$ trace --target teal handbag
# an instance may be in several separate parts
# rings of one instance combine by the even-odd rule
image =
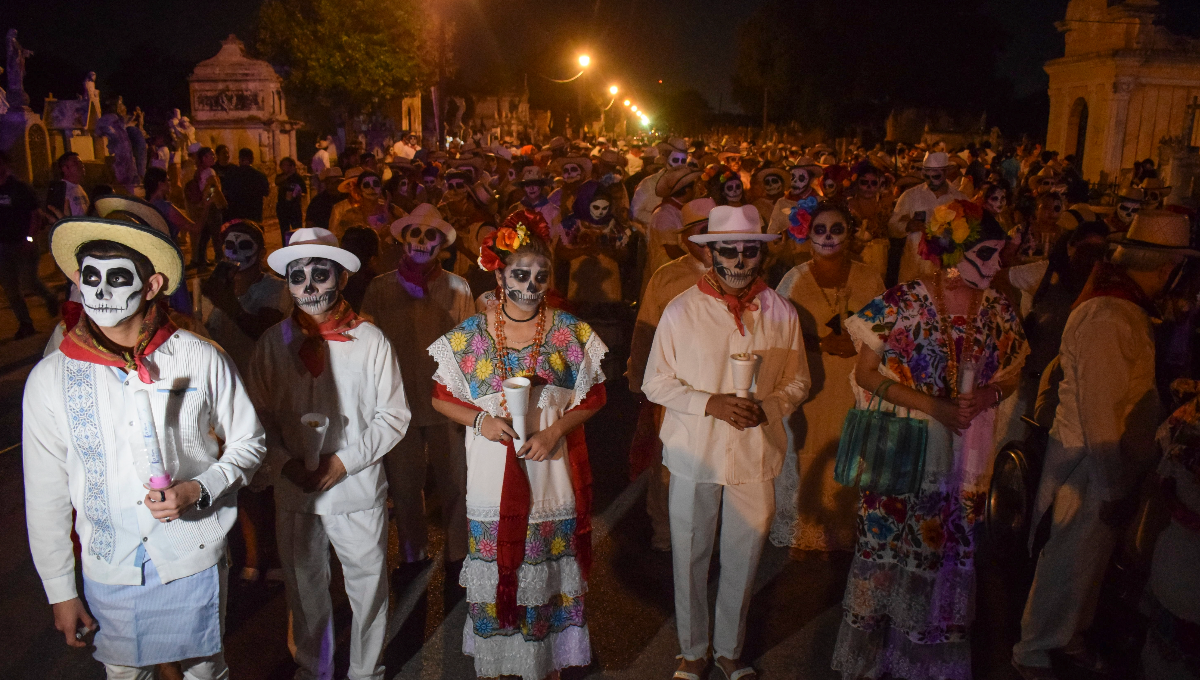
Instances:
[[[835,481],[845,486],[858,487],[861,491],[889,495],[912,494],[919,490],[924,469],[927,434],[927,422],[921,419],[897,416],[894,411],[882,411],[882,392],[896,381],[886,380],[874,391],[866,409],[851,409],[845,419],[837,454],[834,475]]]

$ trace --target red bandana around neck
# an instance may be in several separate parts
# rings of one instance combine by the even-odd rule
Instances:
[[[1102,260],[1095,265],[1079,297],[1072,306],[1072,310],[1090,299],[1098,297],[1114,297],[1128,301],[1141,306],[1150,316],[1157,316],[1158,312],[1152,301],[1135,281],[1120,267]]]
[[[756,311],[760,306],[754,301],[760,293],[768,288],[767,284],[759,277],[739,295],[723,293],[718,284],[710,280],[711,272],[704,275],[697,284],[700,291],[725,303],[728,309],[734,318],[741,336],[745,336],[745,329],[742,319],[742,314],[747,311]]]
[[[422,298],[428,295],[430,284],[441,276],[443,270],[438,259],[432,260],[425,265],[417,265],[406,258],[400,258],[397,269],[397,276],[403,281],[408,283],[411,287],[420,289]]]
[[[103,334],[85,314],[82,304],[68,301],[62,307],[65,331],[59,349],[69,358],[90,363],[120,368],[127,373],[136,373],[143,384],[150,384],[154,382],[144,359],[169,339],[179,329],[170,319],[165,300],[160,300],[149,307],[132,351],[113,351],[103,339]]]
[[[293,307],[292,319],[306,337],[299,350],[299,357],[306,368],[315,379],[323,373],[328,342],[347,342],[354,338],[344,334],[360,325],[365,321],[355,313],[347,301],[343,297],[336,305],[325,322],[318,324],[311,316],[304,312],[297,306]]]

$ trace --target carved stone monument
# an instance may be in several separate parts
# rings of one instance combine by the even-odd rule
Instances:
[[[295,131],[302,123],[287,118],[281,79],[267,62],[246,57],[243,43],[231,34],[215,56],[198,64],[189,79],[194,141],[212,147],[222,143],[228,145],[235,156],[239,148],[249,148],[255,151],[256,161],[271,168],[284,156],[296,157]],[[185,117],[181,124],[187,128]]]
[[[14,173],[21,180],[38,185],[48,184],[50,178],[50,152],[49,137],[42,119],[29,108],[29,99],[24,89],[25,60],[34,54],[18,43],[16,28],[7,32],[6,43],[7,111],[0,116],[0,149],[5,149],[12,158],[11,166]]]

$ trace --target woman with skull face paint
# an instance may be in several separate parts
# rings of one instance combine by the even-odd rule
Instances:
[[[856,364],[856,352],[849,335],[842,329],[842,321],[854,310],[860,309],[885,290],[880,272],[851,259],[849,245],[853,239],[853,221],[847,209],[824,201],[813,216],[808,238],[814,258],[791,269],[778,286],[777,293],[791,301],[798,310],[811,370],[824,378],[789,422],[789,445],[781,474],[775,479],[776,511],[770,537],[774,545],[802,550],[832,551],[853,550],[855,539],[857,493],[834,482],[828,471],[833,468],[845,416],[856,402],[849,378]]]
[[[467,428],[466,439],[468,478],[466,506],[469,523],[469,551],[459,581],[467,590],[469,618],[463,652],[474,657],[478,677],[519,676],[526,680],[556,679],[560,668],[590,664],[591,652],[584,602],[591,557],[591,476],[582,426],[606,401],[600,362],[608,349],[587,324],[545,303],[551,264],[547,226],[537,213],[515,212],[481,247],[479,265],[495,274],[499,304],[470,318],[432,344],[428,351],[438,363],[433,396],[434,409]],[[517,433],[509,421],[509,406],[501,383],[515,377],[530,378],[526,440],[518,451],[512,443]]]
[[[593,180],[582,184],[577,191],[573,214],[563,221],[564,236],[555,249],[555,263],[566,276],[559,279],[568,281],[567,298],[586,307],[621,302],[625,267],[632,265],[625,247],[630,234],[622,229],[612,213],[612,202],[608,190]],[[604,316],[606,311],[598,309],[587,309],[584,316]]]
[[[738,207],[747,203],[743,184],[739,173],[725,166],[718,166],[707,184],[708,195],[714,199],[718,205],[726,205]]]
[[[889,244],[887,229],[888,221],[894,208],[894,200],[883,188],[885,173],[864,159],[855,169],[853,180],[851,195],[847,201],[847,207],[859,224],[859,228],[856,234],[856,241],[861,245],[860,260],[880,273],[881,278],[886,274]]]
[[[358,257],[340,247],[329,230],[307,228],[295,231],[289,245],[270,254],[267,265],[284,277],[295,303],[292,315],[262,334],[250,362],[248,387],[267,433],[269,477],[275,488],[278,540],[297,663],[305,677],[328,677],[332,674],[333,646],[327,638],[332,611],[329,589],[329,548],[337,551],[353,616],[349,677],[383,679],[382,653],[388,608],[386,476],[382,464],[385,455],[405,436],[411,416],[393,347],[380,329],[357,315],[341,296],[350,273],[360,268]],[[324,437],[313,438],[311,429],[321,424],[312,414],[326,418]],[[315,453],[315,469],[305,466]]]
[[[873,300],[844,324],[859,350],[854,376],[858,406],[865,409],[872,393],[879,387],[884,409],[901,407],[912,417],[927,420],[928,433],[922,482],[916,494],[885,496],[869,492],[860,494],[858,543],[843,602],[844,614],[831,665],[848,678],[904,677],[967,680],[972,676],[969,632],[974,618],[975,556],[992,463],[995,406],[1015,389],[1028,347],[1014,311],[1006,298],[990,288],[1006,236],[996,219],[974,203],[960,200],[932,211],[920,252],[945,268],[931,276],[897,286]]]
[[[398,205],[389,203],[384,192],[382,179],[377,173],[370,171],[361,171],[356,174],[352,168],[340,187],[342,191],[350,194],[350,198],[335,205],[329,222],[330,230],[340,239],[345,230],[352,226],[368,227],[382,235],[387,235],[386,229],[392,222],[405,214]]]
[[[83,648],[88,645],[76,631],[83,627],[96,632],[94,657],[106,665],[109,677],[149,677],[156,664],[180,661],[187,678],[227,678],[222,642],[226,573],[226,537],[236,518],[235,492],[253,476],[264,455],[263,431],[232,360],[213,344],[173,325],[162,298],[183,282],[183,257],[167,232],[125,214],[124,219],[73,218],[58,222],[51,233],[51,249],[58,265],[80,288],[83,303],[65,310],[66,331],[59,347],[32,369],[24,396],[23,462],[31,551],[54,611],[55,624],[69,646]],[[157,432],[171,486],[146,492],[156,478],[142,445],[143,427],[137,401],[148,394],[152,428]],[[78,533],[88,614],[76,591],[76,561],[71,532]]]
[[[786,184],[791,179],[787,172],[775,167],[761,169],[753,175],[751,194],[753,198],[753,204],[759,212],[764,224],[769,223],[776,202],[783,197]]]

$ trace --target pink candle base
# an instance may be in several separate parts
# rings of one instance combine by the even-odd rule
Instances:
[[[172,483],[172,478],[168,473],[160,476],[152,476],[150,479],[150,488],[153,490],[162,490],[171,487]]]

